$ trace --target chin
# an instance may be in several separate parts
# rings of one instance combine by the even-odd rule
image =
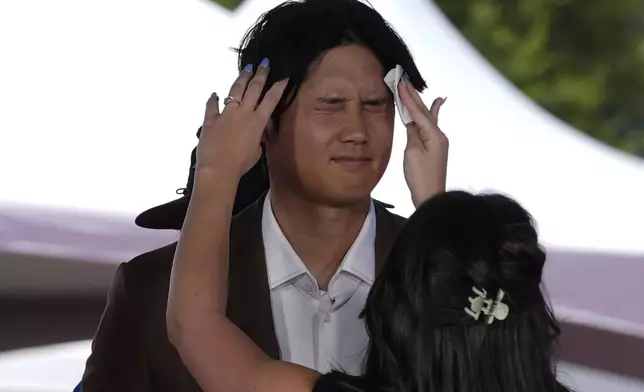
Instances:
[[[335,207],[350,207],[370,199],[373,187],[345,186],[342,187],[338,186],[331,186],[321,189],[316,192],[319,200],[323,203]]]

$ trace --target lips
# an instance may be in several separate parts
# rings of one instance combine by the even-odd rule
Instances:
[[[350,167],[360,166],[371,162],[371,158],[363,156],[340,156],[332,158],[332,162],[345,166],[352,166]]]
[[[331,160],[338,161],[357,162],[365,161],[369,161],[372,159],[365,157],[336,157]]]

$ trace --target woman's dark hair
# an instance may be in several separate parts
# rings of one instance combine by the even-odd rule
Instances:
[[[410,81],[420,92],[427,86],[419,72],[407,47],[400,37],[378,12],[368,5],[358,0],[300,0],[286,2],[263,14],[244,36],[238,49],[238,65],[240,72],[248,63],[257,66],[265,57],[271,60],[271,71],[264,89],[264,94],[276,81],[289,77],[289,83],[283,96],[282,100],[273,114],[273,120],[277,130],[280,116],[289,106],[295,98],[301,84],[305,80],[312,65],[322,57],[325,52],[337,47],[353,44],[359,44],[371,50],[381,63],[386,72],[400,63],[408,75]]]
[[[498,194],[475,195],[459,190],[435,196],[419,207],[399,234],[384,269],[371,290],[363,315],[371,341],[366,361],[365,377],[368,382],[388,390],[406,392],[549,392],[569,390],[557,381],[553,349],[559,334],[559,327],[541,291],[541,281],[545,255],[539,244],[532,218],[517,202]],[[510,308],[507,319],[486,324],[484,316],[476,320],[464,311],[470,305],[468,297],[476,297],[472,287],[486,290],[489,297],[494,297],[500,288],[506,292],[503,302]]]

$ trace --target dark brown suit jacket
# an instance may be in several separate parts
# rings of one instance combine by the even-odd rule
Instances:
[[[171,269],[176,243],[141,255],[119,266],[108,296],[108,301],[92,344],[92,353],[88,359],[82,381],[82,392],[108,391],[113,392],[181,392],[201,391],[184,366],[178,354],[167,338],[165,315]],[[259,345],[271,357],[279,359],[280,354],[273,322],[261,227],[263,196],[258,201],[235,217],[231,224],[228,317]],[[391,246],[405,219],[389,212],[382,204],[376,202],[376,238],[375,242],[376,274],[380,271]]]

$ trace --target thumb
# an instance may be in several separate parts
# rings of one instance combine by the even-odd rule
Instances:
[[[213,121],[218,117],[219,113],[219,97],[214,91],[211,96],[208,100],[206,104],[206,109],[204,117],[204,120],[203,124],[206,125],[212,124]]]

